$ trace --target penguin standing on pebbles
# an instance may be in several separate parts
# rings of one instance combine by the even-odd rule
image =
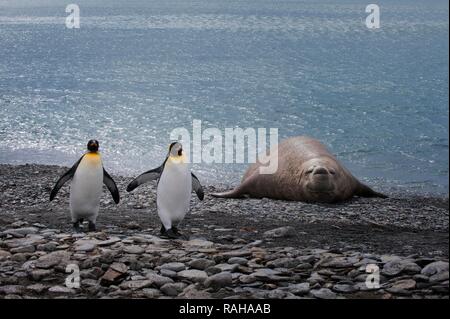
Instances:
[[[152,180],[158,179],[157,190],[157,210],[162,224],[161,231],[161,235],[173,239],[182,237],[177,228],[189,210],[192,190],[194,190],[200,200],[203,200],[204,194],[201,184],[195,175],[190,172],[186,157],[183,152],[182,145],[178,142],[170,143],[168,155],[162,165],[157,168],[153,169],[142,174],[136,178],[128,185],[127,190],[129,192],[141,185]]]
[[[70,191],[70,208],[73,225],[76,231],[81,231],[80,224],[85,218],[89,223],[89,231],[96,231],[96,220],[98,215],[103,183],[105,184],[111,193],[115,203],[118,204],[120,200],[119,192],[115,182],[103,167],[100,153],[98,152],[99,144],[97,140],[90,140],[87,146],[88,150],[73,166],[73,167],[60,177],[50,194],[50,201],[52,201],[61,187],[68,181],[72,179]]]

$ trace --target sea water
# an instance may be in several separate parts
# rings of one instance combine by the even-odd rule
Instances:
[[[94,138],[99,140],[106,168],[111,172],[130,176],[160,165],[166,155],[171,131],[178,127],[192,128],[193,120],[201,120],[204,128],[279,128],[279,138],[307,134],[320,140],[359,178],[379,190],[388,189],[401,192],[448,194],[449,145],[448,141],[449,99],[448,93],[449,49],[448,1],[376,1],[380,8],[380,29],[368,29],[365,22],[367,1],[271,1],[267,0],[239,1],[207,0],[141,1],[72,1],[80,7],[80,29],[66,28],[66,2],[57,0],[15,1],[0,0],[0,163],[32,163],[72,165],[84,151],[88,140]],[[236,184],[247,166],[243,164],[193,164],[196,175],[206,184]]]

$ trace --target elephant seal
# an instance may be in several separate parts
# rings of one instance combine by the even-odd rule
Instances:
[[[297,136],[282,141],[278,146],[278,170],[273,174],[260,174],[259,166],[263,165],[259,161],[251,165],[247,170],[239,186],[232,190],[220,193],[212,193],[214,197],[229,198],[240,198],[248,196],[254,198],[267,198],[296,201],[330,203],[342,201],[349,199],[353,196],[387,198],[387,196],[377,192],[360,182],[343,166],[330,153],[325,146],[315,139],[304,136]],[[276,156],[276,152],[271,151],[270,157]]]

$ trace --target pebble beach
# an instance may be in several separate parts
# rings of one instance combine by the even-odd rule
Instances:
[[[217,186],[205,186],[205,199],[201,202],[193,195],[191,209],[180,229],[187,239],[169,240],[158,237],[160,225],[156,210],[156,186],[150,183],[132,193],[123,191],[133,177],[114,176],[122,196],[120,205],[115,205],[105,187],[96,232],[76,233],[72,230],[68,204],[69,185],[64,186],[53,203],[48,200],[49,192],[58,178],[67,168],[55,166],[31,165],[0,165],[0,298],[221,298],[261,298],[280,299],[315,298],[319,299],[368,298],[440,298],[449,299],[448,229],[449,215],[448,197],[392,196],[387,199],[356,198],[341,204],[311,204],[263,199],[214,199],[209,193],[219,190]],[[75,265],[80,275],[79,288],[66,286],[67,265]],[[367,286],[368,266],[378,268],[379,286]]]

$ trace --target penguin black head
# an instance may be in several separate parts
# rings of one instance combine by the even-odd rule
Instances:
[[[97,152],[99,148],[99,142],[96,140],[90,140],[87,145],[87,149],[91,152]]]
[[[183,152],[183,151],[181,143],[177,142],[174,142],[170,144],[169,149],[169,155],[174,156],[182,156]]]

